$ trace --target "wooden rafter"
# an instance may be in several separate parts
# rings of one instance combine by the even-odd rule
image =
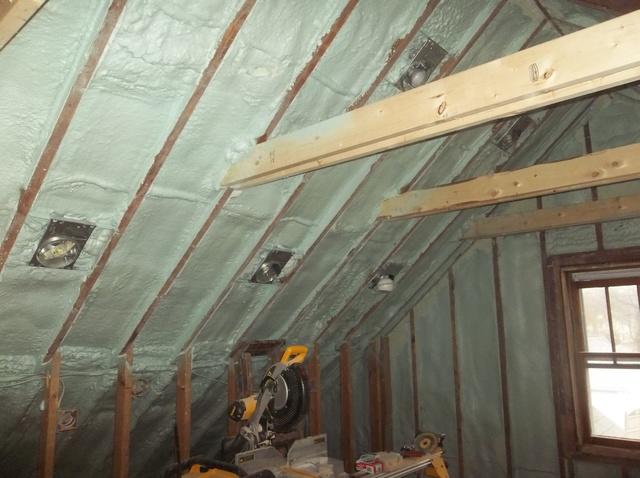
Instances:
[[[191,379],[192,377],[192,349],[188,349],[179,356],[176,385],[177,383],[176,396],[176,424],[178,444],[178,452],[180,461],[185,461],[190,457],[191,441],[191,415],[192,393]]]
[[[532,166],[522,169],[478,177],[468,181],[430,189],[412,191],[384,200],[378,217],[394,219],[416,217],[501,203],[521,199],[626,181],[640,178],[640,142],[628,145],[597,152],[573,159]]]
[[[467,224],[462,237],[466,239],[476,239],[525,233],[579,225],[594,224],[631,218],[640,216],[640,195],[623,196],[549,208],[534,210],[522,213],[502,215],[476,219]]]
[[[125,355],[121,357],[119,366],[116,387],[116,409],[114,419],[113,465],[113,478],[128,478],[129,472],[130,437],[131,421],[132,389],[133,382],[132,369],[133,356],[130,349]]]
[[[218,70],[237,35],[254,7],[256,0],[245,0],[228,26],[223,35],[214,54],[206,67],[187,102],[175,122],[171,130],[147,171],[139,186],[121,218],[115,232],[110,237],[94,267],[83,283],[72,307],[60,330],[49,347],[47,357],[53,353],[59,348],[78,316],[97,281],[122,237],[139,209],[179,138],[210,83]],[[126,0],[113,0],[115,4],[124,4]],[[129,340],[123,351],[129,347],[134,340]],[[2,264],[2,252],[0,248],[0,267]]]
[[[245,159],[231,166],[222,183],[227,186],[246,187],[330,166],[477,125],[628,83],[640,79],[640,10],[530,48],[431,83],[266,142],[256,146]],[[584,57],[599,58],[595,62],[584,61]]]
[[[11,40],[37,12],[47,0],[4,0],[0,4],[0,50],[6,46]]]
[[[456,56],[452,57],[443,64],[439,74],[439,78],[445,77],[450,74],[473,47],[491,22],[499,13],[507,0],[502,0],[493,9],[478,28],[471,38]],[[304,265],[306,258],[312,256],[312,253],[326,235],[332,230],[334,225],[357,199],[359,190],[367,185],[370,174],[360,183],[344,203],[338,212],[326,226],[298,263],[297,267]],[[314,293],[316,297],[321,296],[331,285],[347,265],[374,235],[377,229],[381,226],[382,222],[376,221],[370,230],[362,238],[355,247],[351,249],[334,269],[332,277],[324,283],[322,287]],[[249,328],[248,332],[258,322],[258,318],[263,316],[265,312],[286,289],[288,282],[277,291],[263,308]],[[300,311],[292,323],[296,323],[305,316],[312,305],[312,300]],[[427,166],[431,161],[427,160],[425,165],[410,183],[415,184],[428,170]],[[316,337],[317,342],[333,323],[334,317],[325,326]],[[372,170],[386,160],[386,155],[382,154],[372,166]],[[538,33],[540,28],[546,22],[541,22],[540,26],[536,28],[523,47]],[[409,231],[398,244],[398,247],[411,235]],[[417,23],[412,31],[416,29]]]
[[[576,2],[590,7],[612,12],[619,15],[629,13],[640,8],[640,2],[637,0],[573,0]]]
[[[39,471],[38,478],[54,478],[55,443],[57,423],[57,414],[60,389],[60,372],[61,358],[59,352],[52,356],[47,368],[45,376],[44,410],[42,416],[40,442]]]
[[[34,169],[28,184],[21,193],[15,213],[0,245],[0,273],[4,267],[11,251],[51,167],[66,133],[74,117],[80,102],[86,90],[118,21],[128,0],[113,0],[105,17],[101,28],[95,39],[83,68],[79,71],[66,99],[65,103]],[[47,354],[45,361],[50,359],[57,348]]]
[[[305,83],[351,14],[357,3],[357,0],[350,0],[345,6],[328,32],[323,36],[309,61],[299,73],[275,114],[259,140],[264,140],[268,138],[278,125],[288,108],[295,99]],[[217,202],[178,263],[169,276],[153,301],[143,315],[127,342],[126,346],[133,343],[157,308],[161,300],[171,288],[182,271],[198,245],[209,229],[231,196],[232,190],[227,189]],[[255,255],[262,247],[279,221],[294,203],[304,187],[304,183],[301,183],[292,194],[245,260],[205,317],[196,328],[182,350],[189,348],[208,321],[208,317],[214,314],[227,296],[239,276]]]
[[[234,285],[249,263],[254,259],[255,255],[264,245],[279,222],[293,205],[304,189],[306,182],[302,181],[294,191],[280,211],[274,218],[272,222],[242,264],[236,271],[234,275],[218,298],[198,325],[182,349],[192,345],[205,326],[218,311]],[[387,71],[391,69],[432,12],[432,2],[430,2],[407,35],[397,40],[392,47],[388,54],[387,60],[381,71]],[[369,88],[348,107],[347,111],[366,103],[384,78],[379,75],[369,86]],[[350,198],[343,205],[340,212],[335,216],[316,239],[308,251],[307,255],[314,249],[346,208],[348,204],[354,197],[355,191]],[[285,288],[281,286],[261,310],[265,311]],[[256,325],[258,319],[254,320],[244,332],[241,340],[248,336],[248,332]],[[323,39],[329,38],[327,34]],[[316,53],[322,50],[316,49]],[[263,314],[259,313],[257,317]]]

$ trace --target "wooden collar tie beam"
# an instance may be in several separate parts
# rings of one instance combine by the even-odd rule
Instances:
[[[467,181],[429,189],[412,191],[383,200],[378,217],[389,219],[409,218],[490,205],[544,195],[627,181],[640,178],[640,142],[625,146],[609,149],[572,159],[531,166],[517,170],[479,177]]]
[[[285,135],[267,141],[254,147],[245,159],[231,166],[223,181],[223,185],[238,188],[248,187],[323,168],[460,130],[632,82],[640,79],[640,14],[639,10],[456,74]]]

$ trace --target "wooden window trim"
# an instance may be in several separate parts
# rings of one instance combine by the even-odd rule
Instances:
[[[588,406],[586,399],[586,368],[576,363],[581,354],[576,349],[576,344],[583,343],[582,330],[582,322],[578,319],[579,307],[578,287],[572,286],[571,273],[579,272],[640,266],[640,247],[621,249],[552,256],[547,259],[545,270],[547,279],[546,292],[549,296],[549,334],[552,351],[551,358],[552,371],[556,381],[556,418],[562,455],[566,458],[578,458],[615,463],[636,465],[640,464],[640,441],[633,441],[591,436]],[[625,279],[605,280],[611,286],[613,281],[617,284],[633,284],[640,285],[637,280]],[[606,282],[598,280],[581,282],[579,287],[590,287],[599,286]]]

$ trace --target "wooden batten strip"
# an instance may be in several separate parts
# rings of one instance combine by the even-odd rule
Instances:
[[[539,209],[521,213],[487,217],[474,220],[467,225],[462,235],[463,239],[476,239],[534,232],[572,226],[600,223],[640,217],[640,194],[624,196],[598,200],[575,204]]]
[[[43,403],[44,401],[44,410],[42,414],[40,442],[39,465],[38,474],[39,478],[53,478],[54,474],[55,452],[55,442],[57,427],[57,418],[58,402],[60,398],[60,374],[61,358],[60,353],[56,353],[51,358],[45,375],[44,392]]]

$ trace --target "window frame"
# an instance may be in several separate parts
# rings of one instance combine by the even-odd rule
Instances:
[[[617,463],[640,464],[640,440],[628,440],[592,435],[589,413],[587,381],[588,366],[579,363],[587,359],[579,348],[584,341],[579,289],[586,285],[593,286],[606,283],[610,286],[634,284],[640,286],[640,277],[621,279],[602,279],[578,282],[571,279],[574,273],[613,269],[640,268],[640,247],[552,256],[546,260],[545,275],[549,339],[559,447],[564,457],[582,456],[586,458],[595,458]]]

